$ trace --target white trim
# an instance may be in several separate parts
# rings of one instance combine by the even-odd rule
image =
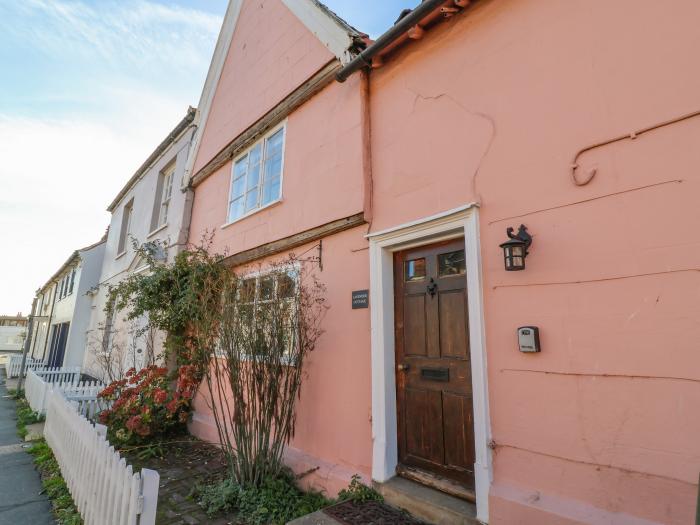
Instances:
[[[168,222],[166,222],[149,233],[147,234],[146,239],[153,237],[155,235],[168,227]]]
[[[343,65],[349,63],[353,57],[349,50],[353,44],[353,40],[350,34],[335,20],[320,8],[311,0],[281,0],[285,5],[307,28],[310,32],[314,34],[329,51],[338,58]]]
[[[232,40],[234,31],[238,20],[243,0],[230,0],[224,18],[200,98],[194,123],[197,127],[191,142],[182,184],[181,190],[188,187],[195,161],[197,156],[212,104],[215,92],[219,82]]]
[[[282,197],[276,200],[269,203],[262,207],[253,209],[241,216],[235,219],[220,226],[220,229],[225,229],[232,225],[244,220],[251,216],[270,208],[283,202]]]
[[[473,398],[476,461],[474,465],[477,519],[488,524],[488,495],[492,477],[492,461],[489,443],[491,438],[488,393],[486,354],[479,235],[478,208],[475,204],[468,204],[462,207],[369,236],[370,270],[372,394],[372,434],[373,438],[372,477],[375,481],[384,482],[394,476],[398,459],[395,371],[393,257],[394,251],[456,237],[465,237],[465,251]]]
[[[228,199],[226,207],[226,218],[227,222],[221,226],[222,229],[247,217],[281,202],[283,198],[284,166],[287,132],[286,133],[287,119],[284,120],[272,128],[232,159]],[[249,154],[256,145],[261,144],[260,165],[260,170],[258,182],[258,203],[262,199],[263,185],[265,178],[265,162],[267,158],[267,139],[281,130],[283,133],[280,170],[280,185],[278,198],[264,205],[252,209],[233,220],[230,219],[230,209],[236,162]],[[248,174],[246,171],[246,187],[243,194],[244,208],[247,197],[247,180]]]
[[[452,216],[457,213],[479,206],[479,204],[475,202],[471,202],[462,206],[426,217],[412,221],[376,232],[368,234],[365,237],[369,239],[373,239],[385,236],[389,234],[416,226],[433,222],[439,219]]]

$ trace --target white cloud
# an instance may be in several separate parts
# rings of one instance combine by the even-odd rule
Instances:
[[[33,58],[37,52],[49,57],[52,70],[59,66],[72,72],[59,80],[47,77],[41,87],[27,85],[21,108],[0,105],[0,301],[0,313],[28,312],[34,291],[50,277],[74,250],[99,240],[109,223],[109,214],[104,210],[127,180],[184,115],[188,104],[196,104],[221,21],[219,17],[185,8],[161,5],[143,0],[87,2],[59,0],[28,0],[21,2],[0,1],[0,31],[11,31],[12,44]]]
[[[99,240],[108,225],[109,216],[105,208],[134,171],[184,114],[184,107],[156,108],[133,105],[131,112],[111,121],[69,120],[54,121],[0,116],[0,229],[3,233],[0,242],[2,281],[0,296],[0,312],[12,312],[19,309],[28,310],[33,291],[45,282],[74,250]],[[152,124],[143,115],[147,108]]]
[[[35,47],[49,56],[56,58],[71,56],[106,61],[105,66],[111,68],[116,66],[165,67],[180,69],[201,67],[202,51],[209,49],[219,30],[221,18],[210,14],[177,6],[168,6],[143,0],[133,0],[121,2],[103,1],[96,5],[82,1],[46,0],[28,0],[14,4],[7,12],[21,18],[25,23],[7,26],[17,39],[34,42]]]

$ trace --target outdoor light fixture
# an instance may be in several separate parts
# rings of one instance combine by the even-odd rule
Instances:
[[[527,248],[532,244],[532,238],[525,225],[521,224],[516,235],[513,227],[508,227],[506,232],[509,238],[509,240],[499,245],[504,251],[505,271],[517,271],[525,269],[525,259],[528,254]]]

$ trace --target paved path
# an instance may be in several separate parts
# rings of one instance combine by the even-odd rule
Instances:
[[[41,493],[42,488],[38,472],[34,469],[33,459],[22,447],[22,442],[17,434],[16,427],[15,401],[7,397],[4,367],[0,367],[0,525],[45,525],[54,524],[50,504],[47,497]]]

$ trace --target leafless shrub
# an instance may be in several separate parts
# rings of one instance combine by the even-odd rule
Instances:
[[[235,275],[232,271],[227,278],[212,282],[211,296],[217,295],[219,307],[198,327],[195,339],[197,346],[215,354],[204,374],[209,406],[214,416],[220,441],[229,463],[232,477],[240,484],[259,484],[268,477],[278,475],[283,467],[282,454],[294,433],[296,419],[295,404],[300,394],[306,359],[322,332],[320,324],[326,310],[324,285],[306,271],[302,262],[290,257],[258,272],[256,276]]]

